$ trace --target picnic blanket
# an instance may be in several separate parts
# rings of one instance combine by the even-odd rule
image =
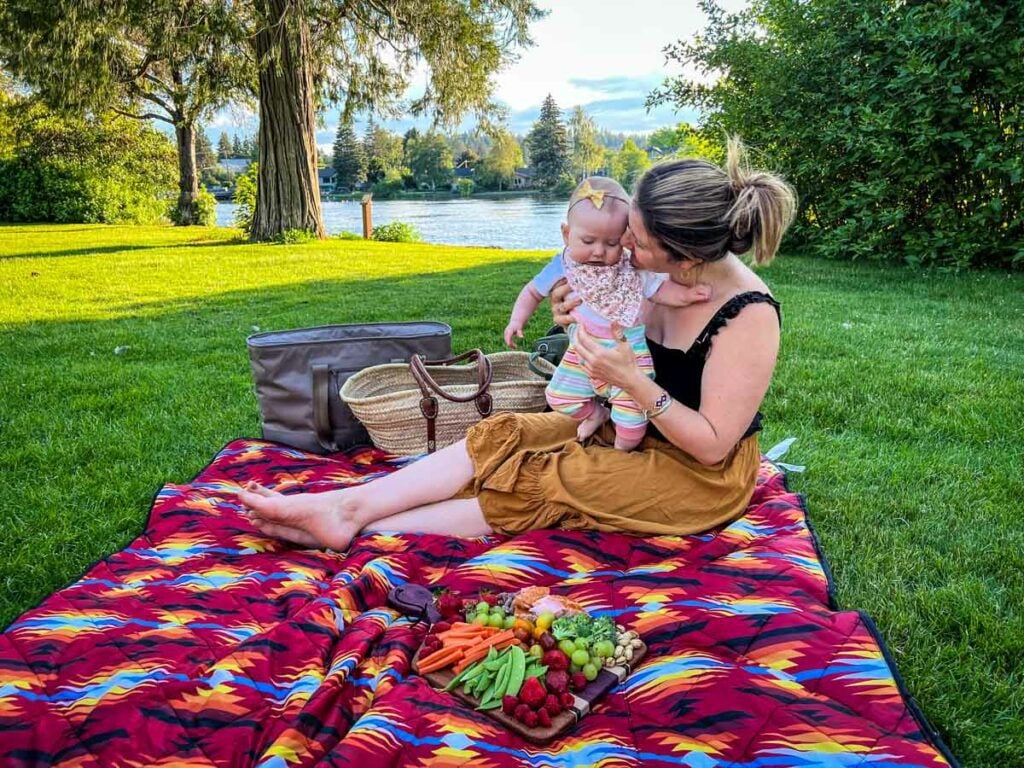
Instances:
[[[946,766],[955,761],[906,694],[877,632],[865,615],[835,610],[829,576],[799,496],[788,492],[782,472],[765,460],[747,515],[715,533],[644,538],[594,532],[542,530],[509,539],[377,534],[358,538],[346,554],[304,550],[261,536],[241,514],[233,492],[250,478],[286,491],[317,490],[372,480],[406,462],[369,449],[323,458],[262,441],[241,440],[229,443],[191,483],[166,485],[157,495],[144,534],[12,623],[0,638],[0,763],[4,766],[485,766],[843,766]],[[540,582],[639,632],[650,648],[647,660],[568,735],[544,747],[529,745],[410,672],[410,659],[426,629],[386,607],[387,591],[405,580],[463,590],[509,590]]]

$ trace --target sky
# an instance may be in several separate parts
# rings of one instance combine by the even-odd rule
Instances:
[[[704,18],[695,0],[631,0],[625,3],[608,0],[539,0],[538,5],[550,13],[530,26],[534,45],[519,52],[519,58],[496,76],[495,99],[508,109],[508,124],[513,133],[524,135],[538,116],[541,102],[549,92],[563,111],[581,105],[601,128],[617,132],[645,132],[682,121],[695,122],[698,116],[693,110],[676,111],[672,106],[663,106],[649,112],[643,107],[646,96],[666,78],[683,73],[677,62],[667,62],[663,48],[677,40],[690,38],[703,27]],[[254,116],[235,109],[220,112],[207,130],[214,142],[222,131],[254,135],[257,126]],[[326,111],[316,142],[325,148],[332,143],[337,126],[338,109]],[[414,126],[422,129],[429,126],[429,119],[378,121],[390,130],[401,133]],[[744,7],[744,0],[719,0],[728,11]],[[365,119],[355,120],[359,134],[365,127]],[[471,128],[475,121],[469,119],[461,127]]]

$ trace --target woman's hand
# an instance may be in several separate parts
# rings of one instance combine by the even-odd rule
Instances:
[[[556,282],[550,293],[551,312],[554,324],[567,328],[574,320],[570,313],[583,302],[578,296],[569,296],[573,292],[564,278]]]
[[[620,326],[613,324],[612,329],[617,339],[613,347],[607,347],[587,332],[582,324],[578,324],[576,332],[575,345],[576,351],[585,370],[590,377],[628,391],[637,380],[637,376],[645,378],[640,370],[632,346],[625,340]]]

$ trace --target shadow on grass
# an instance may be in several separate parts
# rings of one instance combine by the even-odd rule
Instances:
[[[64,257],[83,256],[158,249],[163,250],[204,247],[224,247],[251,244],[242,239],[226,237],[225,239],[201,240],[185,243],[169,244],[160,242],[149,245],[118,245],[58,250],[48,250],[0,255],[0,262],[22,259],[47,259]]]
[[[131,303],[110,307],[127,315],[103,320],[56,320],[38,321],[10,327],[0,335],[9,349],[17,350],[25,340],[65,346],[70,359],[84,346],[71,340],[77,337],[125,339],[138,331],[160,346],[189,348],[202,339],[208,348],[222,346],[229,339],[234,343],[239,328],[250,330],[256,325],[263,331],[339,323],[358,323],[431,319],[449,323],[457,332],[462,328],[479,334],[485,331],[493,338],[492,349],[501,346],[501,333],[520,287],[535,274],[539,262],[523,259],[447,271],[375,278],[355,277],[351,279],[320,280],[147,303]],[[551,320],[545,307],[536,314],[538,326]]]

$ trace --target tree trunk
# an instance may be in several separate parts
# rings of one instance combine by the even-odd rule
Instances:
[[[188,226],[200,223],[197,209],[198,189],[198,178],[196,169],[195,146],[195,125],[190,122],[180,121],[175,124],[175,129],[179,167],[179,194],[175,224],[181,226]]]
[[[320,195],[317,180],[317,149],[315,139],[315,118],[308,20],[302,0],[259,0],[258,4],[263,20],[255,41],[259,73],[259,161],[256,204],[250,235],[253,241],[271,240],[290,228],[313,232],[321,239],[326,237],[322,220]]]

